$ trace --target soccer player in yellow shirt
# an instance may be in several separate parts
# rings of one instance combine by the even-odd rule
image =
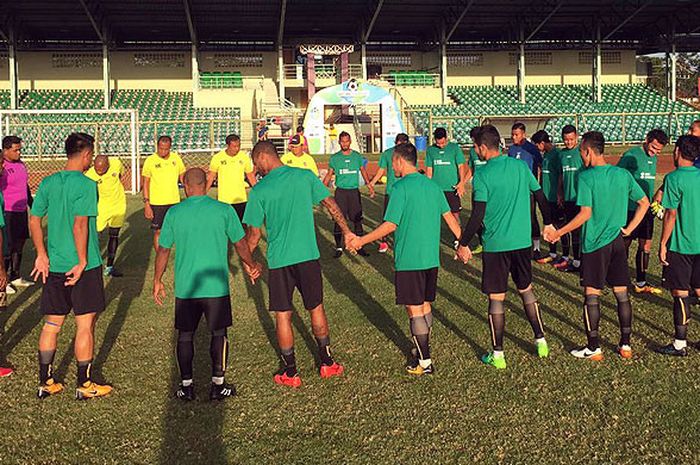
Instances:
[[[124,188],[120,178],[124,173],[124,168],[120,159],[115,157],[111,159],[104,155],[98,155],[94,160],[93,166],[84,174],[97,183],[98,193],[98,200],[97,231],[101,232],[108,227],[109,237],[107,251],[107,262],[104,272],[105,276],[120,277],[124,275],[113,267],[118,245],[120,228],[123,226],[126,212],[126,200]]]
[[[231,204],[240,220],[242,220],[247,200],[247,195],[245,181],[247,180],[251,187],[256,184],[252,161],[246,152],[240,150],[241,143],[238,135],[232,134],[226,137],[226,148],[213,156],[210,164],[206,188],[208,193],[214,181],[218,178],[218,190],[217,197],[220,202]]]
[[[282,163],[288,166],[311,170],[318,178],[319,172],[316,163],[313,157],[305,151],[306,141],[304,136],[296,135],[290,140],[290,151],[284,154],[281,159]]]
[[[159,136],[157,147],[157,152],[147,158],[142,168],[144,213],[146,219],[151,220],[151,228],[154,232],[153,244],[156,251],[158,247],[158,240],[165,215],[170,207],[180,202],[180,195],[178,182],[182,182],[185,171],[185,166],[179,154],[171,151],[172,139],[169,135]]]

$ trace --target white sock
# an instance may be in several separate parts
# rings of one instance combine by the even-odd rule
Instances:
[[[637,287],[645,287],[647,283],[645,282],[647,281],[637,281],[636,284]]]
[[[212,379],[212,383],[216,385],[222,385],[224,382],[224,377],[214,377],[213,375]]]
[[[673,343],[674,348],[677,350],[681,350],[687,347],[687,341],[685,340],[681,340],[675,339]]]
[[[549,252],[551,253],[549,254],[551,258],[555,259],[557,258],[557,254],[553,252]]]
[[[546,341],[544,337],[540,338],[536,338],[535,341],[536,344],[546,343]]]
[[[182,382],[182,386],[185,387],[191,386],[193,384],[193,380],[191,379],[183,379]]]
[[[580,260],[578,260],[574,259],[572,262],[573,266],[576,267],[580,267],[581,263]]]
[[[494,350],[493,353],[494,358],[504,358],[504,351],[500,350],[501,351]]]
[[[540,239],[533,239],[533,246],[535,250],[539,251],[540,249]]]
[[[432,364],[432,360],[430,359],[421,359],[419,360],[419,364],[422,368],[426,368],[428,367]]]

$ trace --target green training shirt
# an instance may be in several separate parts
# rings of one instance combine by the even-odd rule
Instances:
[[[470,168],[472,172],[472,177],[476,172],[477,170],[486,165],[487,162],[479,158],[473,146],[469,151],[469,156],[468,163]]]
[[[424,270],[438,267],[440,263],[439,257],[440,235],[442,215],[450,211],[444,193],[434,181],[418,173],[412,173],[398,180],[395,185],[383,219],[396,225],[394,254],[396,271]]]
[[[654,194],[655,180],[657,169],[658,156],[649,156],[641,145],[630,149],[624,153],[616,166],[626,169],[630,173],[650,200]],[[629,202],[628,211],[634,211],[637,206],[635,202]]]
[[[78,264],[78,259],[73,232],[75,216],[88,216],[87,270],[101,266],[102,262],[96,225],[97,207],[97,185],[80,171],[60,171],[43,179],[40,184],[35,197],[31,211],[32,216],[42,217],[46,216],[48,220],[48,253],[50,264],[50,272],[65,273]]]
[[[474,201],[487,203],[484,219],[483,246],[485,252],[500,252],[518,250],[532,246],[531,231],[530,194],[541,188],[527,165],[520,160],[503,155],[490,159],[486,165],[477,172],[473,180],[474,196]]]
[[[388,149],[381,153],[379,164],[379,168],[386,170],[386,176],[387,180],[386,185],[386,195],[391,195],[392,190],[394,185],[397,180],[394,173],[392,163],[394,147]]]
[[[281,166],[269,172],[250,192],[243,220],[245,224],[255,227],[266,226],[268,245],[267,254],[268,268],[275,269],[317,259],[320,255],[318,250],[313,212],[313,206],[318,204],[330,195],[329,191],[317,177],[309,170],[285,166]]]
[[[175,268],[175,297],[182,299],[224,297],[230,295],[228,257],[228,242],[239,242],[246,235],[233,207],[206,196],[192,196],[170,208],[165,217],[159,239],[159,245],[164,248],[176,247]]]
[[[360,169],[363,164],[363,159],[360,153],[353,150],[350,154],[346,155],[341,152],[332,155],[329,162],[329,167],[335,172],[335,187],[345,189],[355,189],[359,188]]]
[[[679,167],[665,177],[662,204],[664,208],[678,210],[674,228],[668,243],[668,250],[683,254],[691,255],[700,254],[700,169],[693,167]]]
[[[431,145],[426,152],[425,167],[433,169],[432,179],[438,184],[443,191],[454,191],[454,187],[459,181],[459,174],[458,165],[465,163],[466,161],[464,154],[459,146],[455,143],[449,142],[442,150],[435,145]]]
[[[591,253],[613,242],[621,233],[621,229],[627,225],[627,201],[637,202],[646,195],[626,170],[609,165],[588,168],[580,173],[578,183],[577,204],[582,207],[591,207],[592,213],[591,218],[582,226],[582,253]]]
[[[544,154],[542,164],[542,186],[543,192],[549,202],[557,202],[558,184],[561,174],[561,166],[558,149],[554,148]]]
[[[576,202],[576,199],[579,173],[584,169],[583,162],[580,153],[579,147],[578,145],[572,149],[563,149],[559,151],[559,159],[560,161],[564,200],[568,202]]]

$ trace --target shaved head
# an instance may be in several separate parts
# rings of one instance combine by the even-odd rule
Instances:
[[[109,158],[105,155],[99,155],[94,158],[93,164],[94,162],[94,168],[98,175],[104,175],[108,170],[110,165],[109,162]]]
[[[195,167],[187,170],[184,175],[184,182],[185,186],[196,187],[202,186],[206,186],[206,173],[200,168]]]
[[[251,153],[253,162],[258,173],[264,176],[276,167],[281,166],[281,162],[276,148],[270,141],[262,141],[257,143],[256,144]]]

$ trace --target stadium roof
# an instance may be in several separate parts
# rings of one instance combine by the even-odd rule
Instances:
[[[317,0],[0,0],[0,38],[7,42],[13,30],[18,49],[42,49],[99,48],[105,39],[113,49],[162,48],[189,48],[193,38],[201,49],[273,49],[280,39],[286,45],[305,43],[359,43],[366,39],[369,48],[431,48],[446,36],[451,48],[478,49],[507,47],[519,39],[521,23],[530,47],[557,48],[589,46],[598,20],[606,47],[636,48],[641,54],[667,50],[672,30],[675,34],[678,51],[700,51],[700,3],[696,0],[587,0],[345,0],[341,1]]]

